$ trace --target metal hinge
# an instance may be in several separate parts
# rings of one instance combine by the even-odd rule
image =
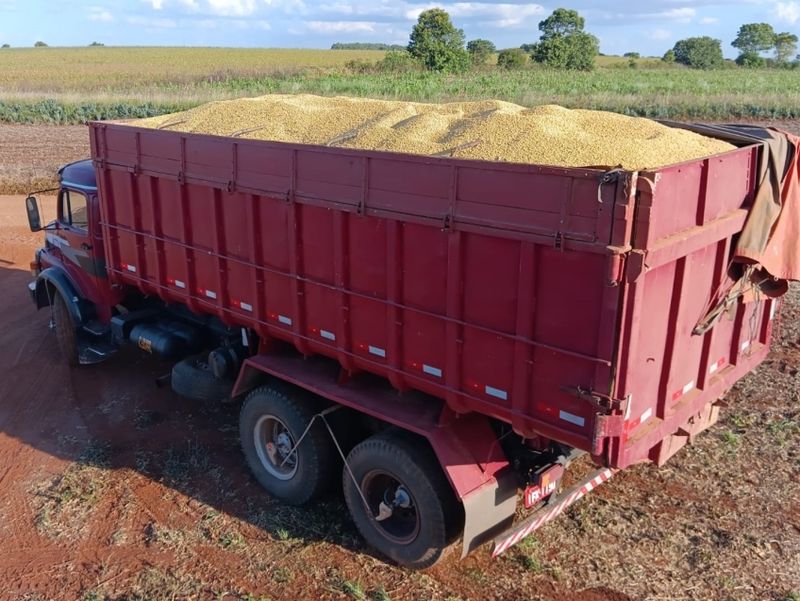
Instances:
[[[628,403],[628,399],[615,399],[607,395],[594,391],[590,388],[586,388],[581,386],[562,386],[561,390],[570,394],[580,399],[588,402],[598,409],[604,412],[613,411],[619,411],[624,413],[627,408]]]
[[[554,248],[557,250],[562,250],[563,243],[563,239],[562,234],[559,230],[559,232],[556,232],[554,239]]]

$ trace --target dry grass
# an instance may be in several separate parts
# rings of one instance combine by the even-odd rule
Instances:
[[[83,126],[32,126],[10,125],[0,123],[0,194],[23,194],[36,190],[51,188],[57,185],[57,169],[65,163],[89,157],[88,129]]]
[[[206,86],[233,80],[291,74],[307,68],[323,69],[339,67],[352,60],[378,60],[384,56],[383,51],[290,49],[191,48],[187,47],[88,47],[84,48],[14,48],[1,50],[0,91],[21,94],[76,92],[87,93],[102,93],[108,90],[118,91],[143,86],[159,85],[173,91],[182,87],[192,85]]]
[[[91,441],[79,455],[77,461],[69,466],[63,473],[40,485],[32,490],[35,512],[35,525],[40,532],[48,536],[74,538],[81,536],[85,532],[89,515],[102,498],[107,482],[108,447],[100,443]]]

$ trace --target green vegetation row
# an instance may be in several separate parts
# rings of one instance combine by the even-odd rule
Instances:
[[[117,102],[68,102],[50,99],[40,101],[20,100],[0,100],[0,122],[23,124],[46,124],[59,125],[78,124],[96,120],[117,120],[149,117],[184,110],[196,104],[167,102],[162,103],[121,101]]]
[[[393,72],[362,72],[346,69],[320,73],[314,70],[282,76],[244,77],[233,76],[213,82],[203,80],[177,87],[149,82],[118,92],[84,92],[77,98],[71,93],[48,93],[46,99],[11,93],[0,94],[0,121],[14,123],[33,123],[72,124],[90,120],[138,118],[182,110],[210,100],[275,93],[309,93],[327,95],[344,95],[432,102],[494,98],[529,106],[552,103],[570,107],[610,110],[631,115],[659,118],[724,119],[800,119],[800,80],[795,72],[763,69],[750,70],[746,78],[735,70],[697,71],[682,69],[602,69],[589,72],[529,68],[517,71],[490,69],[454,75],[425,71]]]

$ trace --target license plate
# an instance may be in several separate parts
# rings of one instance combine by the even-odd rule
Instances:
[[[555,464],[540,469],[534,476],[534,484],[527,486],[524,492],[524,499],[525,507],[529,509],[538,504],[557,490],[560,481],[564,472],[563,466],[559,464]]]

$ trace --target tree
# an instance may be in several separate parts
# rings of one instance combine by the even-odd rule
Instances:
[[[476,39],[468,42],[466,47],[472,61],[473,65],[481,65],[486,64],[492,54],[496,53],[496,47],[491,41],[483,39]]]
[[[45,42],[41,41],[36,41],[34,45],[34,47],[46,47],[48,46]]]
[[[793,55],[797,52],[798,36],[787,32],[777,33],[775,39],[775,45],[774,49],[775,59],[778,64],[783,65],[787,64]]]
[[[2,48],[10,48],[10,44],[6,43],[4,43],[3,45],[2,43]]]
[[[541,39],[559,36],[565,36],[577,33],[582,33],[585,25],[585,19],[579,15],[578,11],[562,8],[558,8],[548,17],[543,21],[539,23],[539,29],[542,33]]]
[[[641,56],[639,52],[627,52],[622,55],[626,58],[639,59]]]
[[[524,67],[530,55],[520,48],[504,49],[498,55],[497,62],[498,66],[510,70]]]
[[[766,23],[751,23],[742,25],[739,29],[736,39],[730,44],[735,48],[739,49],[742,54],[753,54],[758,55],[774,48],[776,35],[772,26]]]
[[[464,47],[465,41],[463,30],[457,28],[453,25],[447,12],[439,8],[434,8],[422,12],[412,30],[408,47],[408,52],[428,69],[443,72],[455,72],[464,71],[469,65],[469,56]]]
[[[707,36],[683,39],[677,42],[673,49],[676,62],[698,69],[709,69],[721,67],[724,63],[721,46],[721,41]]]
[[[676,58],[675,53],[673,49],[671,49],[666,51],[661,60],[666,63],[674,63],[676,62]]]
[[[88,45],[91,47],[103,47],[104,45],[104,43],[103,43],[95,41]]]
[[[559,8],[543,21],[538,24],[541,34],[539,42],[534,45],[531,55],[534,61],[542,63],[552,67],[581,70],[590,70],[594,68],[594,61],[599,52],[599,42],[596,37],[584,31],[585,20],[577,11]]]

